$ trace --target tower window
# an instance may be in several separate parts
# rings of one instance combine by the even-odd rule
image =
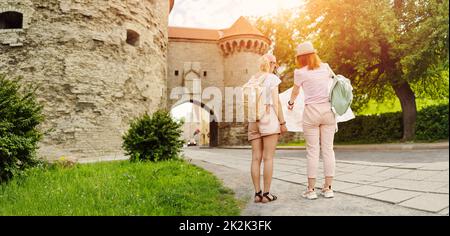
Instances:
[[[179,75],[179,71],[177,70],[176,69],[174,73],[176,77],[177,76]]]
[[[0,13],[0,29],[22,29],[23,27],[23,14],[18,12],[8,11],[6,12]]]
[[[138,33],[135,31],[131,30],[127,30],[127,37],[126,42],[130,45],[135,46],[139,46],[140,37],[139,33]]]
[[[207,75],[207,71],[204,71],[203,74],[204,77],[208,76]]]

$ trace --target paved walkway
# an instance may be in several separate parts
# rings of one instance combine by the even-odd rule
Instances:
[[[185,156],[195,164],[210,171],[223,180],[224,184],[234,190],[238,199],[244,200],[245,206],[242,215],[449,215],[449,156],[448,149],[388,151],[336,150],[336,175],[333,187],[336,193],[335,199],[326,199],[320,198],[315,201],[309,201],[300,197],[301,192],[307,187],[305,150],[278,150],[274,166],[274,179],[271,192],[279,196],[279,200],[269,204],[258,204],[252,203],[252,197],[253,189],[249,172],[251,151],[243,149],[206,149],[190,148],[184,150]],[[322,183],[324,179],[318,179],[318,188]]]

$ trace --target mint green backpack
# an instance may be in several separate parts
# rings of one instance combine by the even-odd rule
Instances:
[[[340,116],[344,115],[350,107],[352,103],[353,99],[353,95],[351,81],[345,77],[341,75],[337,75],[332,71],[330,67],[329,68],[333,82],[330,91],[330,97],[329,99],[331,103],[333,111]]]

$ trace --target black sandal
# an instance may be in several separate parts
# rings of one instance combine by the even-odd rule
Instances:
[[[267,199],[269,203],[270,202],[277,200],[277,196],[276,196],[272,194],[271,195],[269,192],[267,192],[263,194],[263,197]],[[272,197],[271,199],[269,196],[269,194],[270,194],[271,198]]]
[[[263,197],[262,194],[262,190],[258,191],[260,192],[255,193],[255,198],[254,202],[257,203],[262,202]],[[259,197],[259,200],[256,200],[256,197]]]

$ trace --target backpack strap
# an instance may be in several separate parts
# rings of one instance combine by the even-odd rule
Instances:
[[[333,80],[332,84],[330,88],[329,95],[329,100],[331,103],[332,99],[332,93],[335,86],[337,82],[336,77],[337,79],[337,75],[334,72],[329,65],[330,64],[327,64],[327,68],[330,74],[330,78]]]
[[[330,88],[329,95],[329,101],[331,104],[331,110],[333,113],[335,117],[336,121],[335,129],[335,133],[338,132],[337,117],[337,113],[334,107],[333,108],[332,98],[333,90],[337,83],[337,77],[336,75],[329,65],[330,64],[327,64],[328,70],[330,74],[330,78],[333,80]]]
[[[329,64],[327,62],[327,67],[331,75],[331,78],[336,77],[336,74],[334,72],[331,68]]]

